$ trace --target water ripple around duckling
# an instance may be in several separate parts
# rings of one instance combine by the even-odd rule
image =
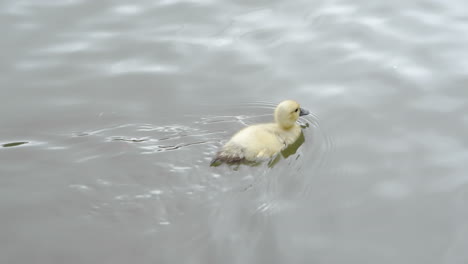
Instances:
[[[248,211],[253,215],[261,214],[265,217],[263,221],[268,221],[267,218],[273,214],[295,207],[295,201],[298,199],[305,199],[311,193],[311,188],[314,184],[314,176],[322,171],[327,169],[328,156],[333,150],[334,143],[331,137],[329,137],[320,124],[318,116],[314,113],[300,118],[298,122],[303,128],[303,141],[298,144],[291,149],[288,148],[277,163],[270,167],[265,164],[252,168],[245,168],[237,173],[242,175],[251,173],[253,177],[252,182],[244,190],[244,195],[249,197],[249,201],[244,204],[249,206]],[[232,112],[240,112],[249,111],[252,115],[222,116],[210,117],[206,124],[212,124],[212,121],[231,123],[235,126],[241,124],[241,127],[257,123],[271,122],[272,118],[272,113],[277,104],[265,102],[244,103],[237,109],[233,109]],[[238,130],[234,129],[229,133],[225,134],[218,144],[220,146],[228,140],[231,135]],[[226,166],[214,170],[224,170]],[[222,210],[223,214],[229,214],[226,210]],[[232,195],[240,200],[239,195]],[[237,174],[234,172],[227,172],[230,174]]]
[[[68,187],[88,197],[93,197],[100,193],[107,197],[95,202],[93,211],[89,217],[95,217],[116,210],[135,210],[142,214],[152,214],[151,219],[155,219],[157,225],[146,223],[147,229],[156,232],[171,232],[177,225],[183,215],[198,215],[202,212],[208,223],[213,223],[212,233],[199,234],[197,227],[186,231],[196,237],[217,236],[232,228],[260,237],[261,234],[242,228],[245,218],[250,219],[260,225],[268,224],[273,216],[282,211],[295,208],[298,200],[307,197],[314,182],[314,177],[326,166],[328,153],[333,149],[333,142],[326,134],[320,124],[318,117],[314,114],[300,118],[299,122],[303,128],[303,141],[284,153],[277,163],[270,166],[266,163],[253,166],[246,165],[210,167],[209,163],[216,151],[236,132],[243,127],[258,123],[271,122],[275,104],[263,102],[246,104],[230,107],[219,115],[201,115],[189,118],[193,120],[184,124],[158,125],[146,123],[125,124],[74,133],[73,137],[81,140],[93,142],[102,146],[93,150],[83,151],[75,157],[76,164],[108,164],[110,159],[115,165],[115,174],[101,175],[90,184],[74,183]],[[119,166],[134,166],[134,173],[122,175],[119,171]],[[196,239],[187,245],[196,244]],[[126,217],[122,214],[113,217]],[[110,151],[106,155],[103,151]]]

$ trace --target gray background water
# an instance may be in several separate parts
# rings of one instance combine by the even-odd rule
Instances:
[[[166,0],[157,1],[9,0],[0,2],[1,54],[0,155],[0,263],[425,263],[468,263],[468,172],[468,88],[468,3],[460,0],[437,1],[291,0],[262,1]],[[271,121],[272,106],[284,99],[296,99],[315,115],[303,119],[305,141],[297,152],[270,168],[266,166],[233,168],[208,166],[212,154],[232,133],[248,124]]]

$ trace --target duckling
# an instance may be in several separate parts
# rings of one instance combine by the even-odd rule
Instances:
[[[211,166],[218,162],[235,163],[243,161],[247,161],[252,162],[265,160],[274,156],[298,139],[301,134],[301,128],[296,122],[299,116],[308,115],[309,111],[302,109],[297,101],[287,100],[280,103],[276,108],[274,112],[274,123],[259,124],[246,127],[235,134],[221,149],[215,156],[211,162]]]

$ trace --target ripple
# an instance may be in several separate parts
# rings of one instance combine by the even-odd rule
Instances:
[[[316,184],[316,179],[310,175],[320,176],[325,171],[329,170],[329,166],[330,158],[335,149],[335,144],[334,140],[321,125],[318,115],[311,112],[310,115],[302,117],[302,120],[309,129],[303,129],[305,139],[305,143],[301,147],[300,151],[291,159],[287,167],[283,167],[281,171],[290,171],[290,177],[296,181],[294,182],[284,184],[289,186],[294,189],[294,196],[300,199],[307,199],[312,193]],[[307,172],[303,171],[304,166],[309,170]]]
[[[73,185],[69,185],[68,187],[74,189],[79,190],[77,191],[87,192],[92,190],[89,186],[81,184],[71,184]]]
[[[101,70],[108,74],[112,75],[116,75],[126,73],[174,73],[180,70],[178,66],[167,65],[157,64],[145,60],[137,59],[130,59],[114,63],[109,67],[108,65],[104,65]]]
[[[175,5],[182,3],[194,3],[199,5],[202,4],[209,4],[215,2],[212,0],[161,0],[156,2],[156,5],[162,6],[166,6]]]
[[[134,15],[143,13],[143,8],[137,5],[119,5],[121,6],[116,6],[112,11],[120,15]]]
[[[136,124],[121,124],[123,125],[110,126],[112,127],[98,129],[89,131],[77,132],[75,132],[71,135],[74,137],[81,137],[86,136],[99,135],[105,133],[103,132],[112,131],[128,128],[133,126]]]
[[[141,150],[141,154],[150,154],[178,150],[194,146],[214,143],[209,137],[221,133],[202,129],[198,127],[201,122],[195,122],[194,126],[180,125],[175,125],[157,126],[149,124],[125,124],[89,131],[77,132],[73,133],[72,137],[84,137],[89,136],[98,137],[107,142],[119,142],[131,144]],[[93,158],[94,156],[81,158],[80,160],[86,161]],[[135,135],[140,133],[140,136]]]
[[[86,156],[78,159],[74,162],[78,163],[83,163],[88,161],[97,159],[103,157],[100,155],[89,155],[91,156]]]
[[[152,194],[155,195],[160,195],[164,192],[163,191],[159,189],[156,189],[149,192]]]
[[[153,154],[153,153],[169,151],[178,150],[187,147],[197,145],[211,143],[207,141],[199,141],[201,142],[181,143],[174,145],[159,145],[140,147],[144,150],[147,150],[143,152],[141,153],[143,154]]]
[[[39,51],[40,53],[61,54],[79,52],[79,51],[88,50],[92,47],[92,44],[88,42],[84,42],[74,41],[74,42],[59,44],[50,46],[43,49]]]
[[[151,139],[147,138],[134,138],[120,137],[116,136],[118,137],[112,137],[111,136],[110,141],[122,141],[127,142],[138,143],[148,141]]]
[[[62,64],[63,63],[56,59],[36,59],[32,60],[22,60],[16,63],[15,64],[15,68],[18,70],[23,71],[27,71],[46,70],[52,68],[56,68]]]

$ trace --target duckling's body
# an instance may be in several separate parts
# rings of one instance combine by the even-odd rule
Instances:
[[[275,123],[270,123],[253,125],[245,128],[236,133],[222,148],[216,155],[212,162],[212,164],[218,161],[230,163],[240,162],[244,160],[249,161],[259,161],[267,159],[275,155],[297,140],[301,133],[301,128],[296,122],[299,116],[308,114],[307,110],[301,109],[298,103],[292,100],[288,100],[280,103],[275,110]]]

